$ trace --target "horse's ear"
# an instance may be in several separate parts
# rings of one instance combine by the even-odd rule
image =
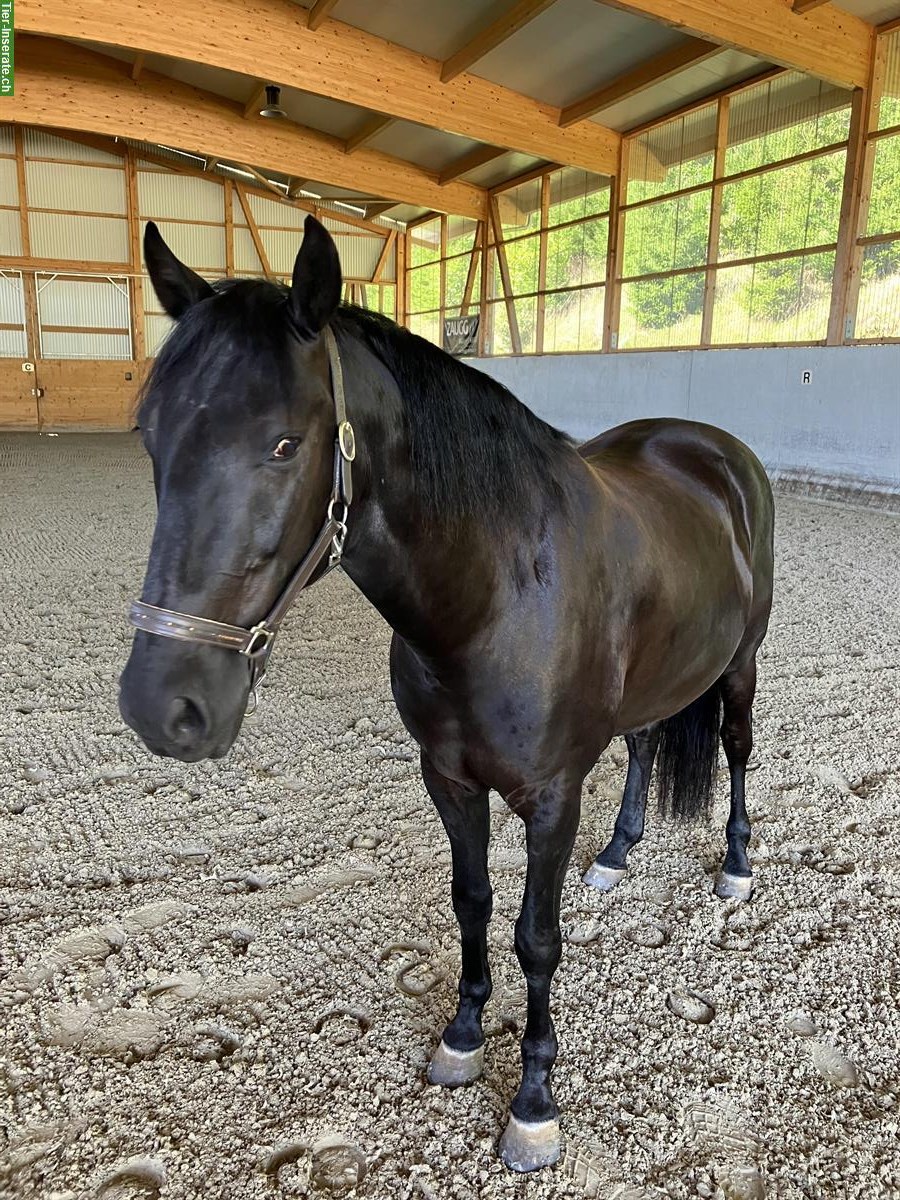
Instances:
[[[167,245],[154,222],[148,221],[144,236],[144,256],[149,275],[157,296],[164,310],[175,319],[180,318],[187,309],[199,301],[215,294],[212,287],[203,279],[179,260]]]
[[[342,280],[341,268],[336,247],[331,235],[315,217],[310,215],[305,218],[303,239],[294,264],[290,297],[294,320],[303,331],[314,336],[321,332],[333,315],[340,301]]]

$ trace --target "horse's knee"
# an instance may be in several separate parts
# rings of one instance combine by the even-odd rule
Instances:
[[[515,951],[522,970],[526,977],[541,975],[552,975],[559,963],[562,951],[562,939],[558,925],[541,931],[520,918],[515,927]]]
[[[477,931],[489,922],[492,914],[492,891],[489,885],[483,888],[458,888],[454,886],[452,890],[452,905],[462,932]]]

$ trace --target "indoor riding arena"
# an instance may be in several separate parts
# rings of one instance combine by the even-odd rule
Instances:
[[[900,0],[180,0],[173,4],[47,0],[0,6],[0,740],[0,1199],[12,1200],[265,1200],[269,1197],[358,1197],[362,1200],[900,1200]]]

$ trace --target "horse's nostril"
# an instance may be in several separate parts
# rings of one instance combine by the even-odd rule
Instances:
[[[208,729],[208,722],[205,714],[199,705],[190,698],[182,696],[174,699],[170,705],[166,723],[166,732],[169,737],[181,744],[195,742],[204,737]]]

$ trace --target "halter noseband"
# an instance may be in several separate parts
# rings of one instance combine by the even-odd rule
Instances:
[[[306,586],[327,555],[327,565],[320,578],[340,564],[347,532],[347,521],[352,495],[351,467],[356,451],[353,428],[347,419],[342,369],[336,341],[330,328],[326,328],[324,336],[329,359],[336,424],[333,483],[325,521],[312,545],[282,590],[265,618],[250,629],[151,605],[141,600],[132,601],[127,619],[136,628],[159,636],[236,651],[248,659],[250,670],[250,690],[247,712],[252,714],[257,704],[256,689],[264,676],[271,651],[282,621],[298,593]]]

